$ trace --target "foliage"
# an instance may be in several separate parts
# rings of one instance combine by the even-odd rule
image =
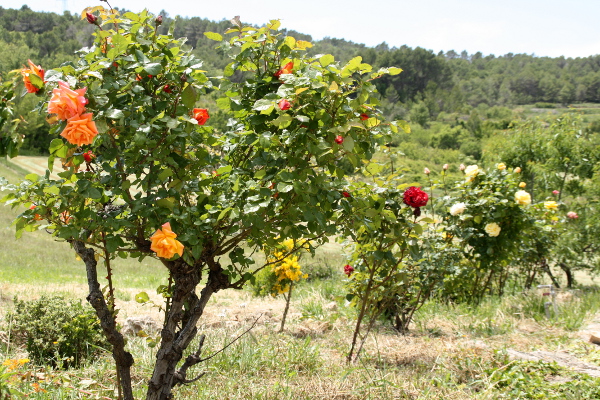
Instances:
[[[48,364],[59,368],[78,367],[93,356],[107,347],[107,343],[101,331],[99,320],[91,307],[82,305],[80,301],[68,301],[58,296],[42,296],[39,300],[26,301],[15,299],[15,309],[9,316],[12,320],[12,331],[17,341],[25,345],[30,357],[39,365]]]

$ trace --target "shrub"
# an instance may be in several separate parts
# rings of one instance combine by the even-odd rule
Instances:
[[[38,364],[49,364],[55,367],[63,368],[80,365],[84,360],[88,359],[101,348],[107,346],[101,330],[100,323],[92,308],[75,301],[68,301],[58,296],[42,296],[39,300],[25,301],[15,299],[15,310],[10,314],[13,321],[13,333],[18,341],[25,345],[30,357]]]

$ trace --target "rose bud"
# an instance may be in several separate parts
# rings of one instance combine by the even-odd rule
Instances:
[[[579,218],[578,214],[575,212],[571,211],[567,213],[567,217],[571,219],[575,219]]]
[[[445,164],[444,163],[443,168],[444,171],[448,170],[449,166],[449,164]]]
[[[424,169],[424,174],[428,175],[430,174],[430,170],[426,167]]]
[[[335,138],[335,143],[338,143],[336,144],[341,145],[344,141],[344,140],[343,136],[339,135]]]
[[[521,172],[521,168],[519,167],[517,167],[514,169],[514,173],[519,173]]]
[[[83,157],[86,162],[87,163],[91,163],[94,158],[96,157],[91,150],[84,153],[83,152]]]
[[[291,103],[286,99],[281,99],[278,103],[279,108],[283,111],[287,110],[291,108]]]
[[[464,164],[460,164],[459,170],[460,169],[462,171],[464,171],[466,167]]]
[[[351,197],[350,193],[346,191],[343,191],[342,193],[343,197],[347,198]]]
[[[281,74],[291,74],[293,71],[293,60],[292,62],[288,62],[286,65],[276,72],[274,74],[275,77],[279,79]]]
[[[560,193],[560,191],[556,190],[554,190],[552,191],[553,195],[559,195]]]
[[[344,273],[349,277],[354,272],[354,268],[348,264],[344,266]]]
[[[166,93],[170,93],[168,94],[172,93],[172,89],[171,89],[170,85],[166,84],[168,85],[164,85],[163,90]]]
[[[158,15],[160,16],[156,17],[155,22],[156,25],[159,26],[163,23],[163,17],[162,15]]]
[[[92,14],[88,12],[86,12],[86,18],[89,23],[94,25],[98,25],[97,21],[97,17]]]
[[[360,115],[360,119],[363,121],[368,119],[370,118],[368,114],[364,113],[361,113]]]

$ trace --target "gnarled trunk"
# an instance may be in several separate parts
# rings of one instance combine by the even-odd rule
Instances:
[[[101,326],[108,341],[112,345],[113,349],[112,353],[116,364],[117,370],[118,385],[120,385],[122,396],[124,400],[134,400],[132,391],[130,369],[134,362],[132,355],[124,349],[125,345],[124,338],[117,328],[114,315],[109,308],[100,287],[97,276],[97,263],[94,250],[85,247],[84,243],[79,241],[72,241],[73,248],[85,263],[89,292],[87,299],[96,312],[100,320]]]
[[[171,399],[171,391],[176,385],[188,383],[194,380],[186,377],[187,369],[192,366],[202,361],[199,357],[189,357],[177,371],[177,366],[183,357],[183,353],[197,334],[196,325],[204,310],[211,296],[219,290],[230,287],[230,282],[218,263],[211,265],[208,280],[199,297],[195,293],[195,289],[200,280],[199,269],[184,263],[181,259],[167,264],[173,276],[174,288],[172,298],[172,302],[166,317],[166,322],[161,334],[161,345],[157,354],[153,374],[148,384],[146,400],[166,400]],[[187,303],[187,310],[184,310],[184,303]],[[181,330],[177,329],[181,321]]]

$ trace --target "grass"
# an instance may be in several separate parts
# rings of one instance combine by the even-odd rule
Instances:
[[[344,360],[350,343],[356,313],[345,302],[340,248],[332,244],[318,251],[316,259],[305,257],[303,261],[312,278],[297,284],[285,332],[277,334],[284,305],[283,298],[253,298],[248,290],[219,292],[210,302],[199,324],[199,331],[207,335],[203,356],[214,354],[243,332],[260,316],[256,327],[225,350],[189,371],[189,378],[206,371],[205,376],[193,384],[175,389],[175,398],[189,400],[201,398],[246,399],[437,399],[474,399],[595,398],[600,381],[552,364],[509,360],[506,349],[566,351],[589,363],[600,365],[600,351],[598,347],[577,338],[577,331],[585,327],[600,308],[600,300],[596,290],[584,290],[559,300],[559,316],[549,320],[545,318],[543,302],[548,299],[536,291],[500,298],[488,298],[477,307],[431,301],[419,310],[408,335],[400,336],[381,320],[370,335],[358,364],[347,365]],[[17,294],[22,298],[35,298],[50,292],[81,299],[87,294],[83,265],[66,243],[57,241],[45,232],[26,233],[17,241],[10,223],[18,211],[0,205],[0,362],[27,357],[25,350],[12,340],[10,322],[1,319],[11,307],[10,299]],[[80,369],[56,370],[29,362],[7,372],[0,371],[0,389],[7,384],[15,391],[30,399],[116,399],[112,356],[104,352]],[[156,319],[161,317],[156,307],[136,303],[133,296],[142,289],[158,304],[160,300],[154,293],[157,286],[165,281],[164,269],[156,260],[115,260],[119,322],[132,315],[150,315]],[[156,352],[143,337],[129,337],[127,347],[134,357],[133,380],[136,399],[145,397],[145,381],[150,374]],[[0,175],[12,180],[20,177],[20,172],[8,169],[6,164],[0,163]],[[187,351],[195,351],[196,341]]]

